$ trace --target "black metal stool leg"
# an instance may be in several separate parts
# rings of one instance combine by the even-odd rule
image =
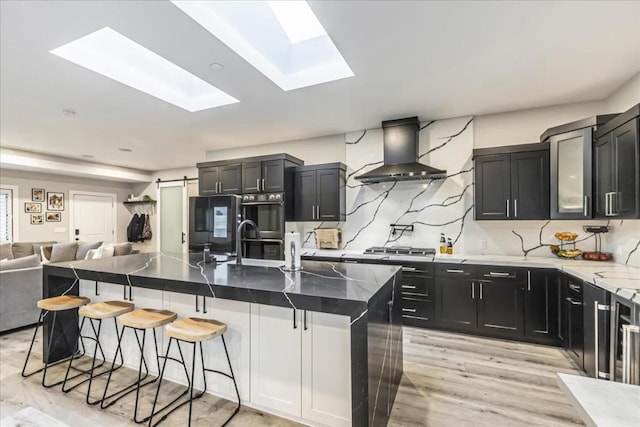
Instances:
[[[25,361],[23,368],[21,373],[22,377],[28,377],[36,373],[40,372],[45,368],[41,368],[28,374],[25,373],[31,353],[38,331],[42,323],[42,320],[46,311],[41,310],[38,320],[31,342]]]
[[[238,400],[238,406],[232,414],[223,425],[224,426],[239,412],[241,405],[241,401],[235,375],[234,375],[229,355],[224,337],[224,334],[221,336],[223,344],[231,375],[230,377],[233,381],[236,393]]]

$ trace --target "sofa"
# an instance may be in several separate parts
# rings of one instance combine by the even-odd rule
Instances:
[[[37,301],[42,299],[42,264],[50,262],[61,262],[94,258],[98,257],[126,255],[136,253],[128,242],[114,245],[102,245],[102,242],[73,242],[67,243],[45,242],[16,242],[0,244],[0,333],[34,324],[38,321],[40,311],[36,306]]]
[[[5,243],[0,245],[0,259],[4,265],[10,264],[3,260],[14,261],[10,263],[18,267],[14,269],[1,269],[0,274],[0,332],[2,332],[36,323],[39,315],[39,310],[36,306],[36,302],[42,298],[42,267],[40,261],[40,246],[53,244],[57,242],[16,242],[12,243]]]

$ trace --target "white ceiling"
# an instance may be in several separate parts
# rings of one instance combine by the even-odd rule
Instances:
[[[188,166],[205,159],[205,151],[320,136],[379,126],[381,120],[417,114],[422,120],[499,112],[542,106],[601,99],[609,95],[640,70],[640,1],[521,2],[315,1],[310,5],[355,73],[355,77],[321,85],[284,92],[168,1],[0,1],[0,143],[5,147],[78,158],[83,154],[95,155],[97,161],[146,170]],[[107,25],[241,100],[235,105],[190,113],[49,54],[50,50]],[[223,63],[225,70],[216,73],[208,65],[213,62]],[[76,110],[75,117],[63,116],[62,109]],[[134,149],[132,153],[119,152],[118,146]]]

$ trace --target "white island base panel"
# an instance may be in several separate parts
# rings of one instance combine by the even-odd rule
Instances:
[[[243,405],[284,417],[310,426],[351,426],[351,348],[350,318],[346,316],[300,310],[289,308],[271,306],[207,297],[203,307],[204,297],[199,296],[196,312],[196,296],[158,290],[134,288],[133,301],[137,308],[161,308],[176,312],[179,318],[188,317],[212,318],[227,323],[228,327],[225,337]],[[96,295],[96,282],[80,280],[80,294],[96,302],[123,299],[123,285],[98,282]],[[229,372],[221,338],[203,342],[204,357],[207,368]],[[236,402],[235,391],[231,380],[219,375],[207,374],[207,392]],[[108,360],[113,360],[117,344],[117,339],[113,319],[105,319],[100,334],[100,340]],[[139,364],[139,350],[132,331],[128,329],[122,342],[125,366],[137,371]],[[152,331],[146,331],[145,355],[151,374],[158,375]],[[184,370],[178,363],[168,361],[164,379],[186,385]],[[156,328],[160,355],[164,355],[169,341],[162,328]],[[190,372],[192,354],[192,345],[182,343],[182,350]],[[203,389],[199,356],[196,365],[196,389]],[[87,318],[82,333],[86,336],[94,336]],[[94,348],[90,340],[85,340],[86,354],[92,356]],[[172,345],[172,356],[178,357],[177,349]]]
[[[557,373],[558,381],[560,387],[588,426],[593,427],[640,427],[640,386],[609,381],[573,375]]]

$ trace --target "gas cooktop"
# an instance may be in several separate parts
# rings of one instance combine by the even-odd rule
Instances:
[[[418,256],[435,255],[436,251],[434,248],[417,248],[405,246],[393,246],[389,247],[372,247],[368,248],[363,252],[366,254],[375,254],[398,255],[413,255]]]

